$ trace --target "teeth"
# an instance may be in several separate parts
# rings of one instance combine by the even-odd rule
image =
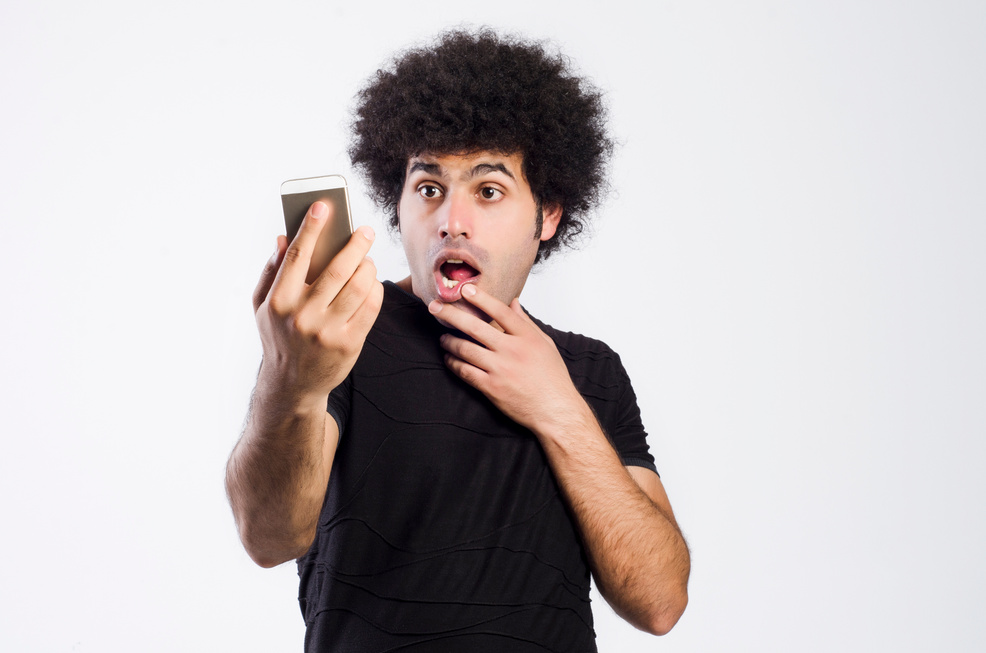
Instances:
[[[445,287],[451,289],[456,287],[460,282],[456,280],[451,279],[442,275],[442,282]],[[458,259],[448,259],[444,262],[447,264],[462,264],[464,260]]]

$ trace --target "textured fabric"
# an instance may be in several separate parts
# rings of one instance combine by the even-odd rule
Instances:
[[[425,651],[596,651],[589,599],[589,572],[579,536],[541,448],[533,434],[505,417],[481,394],[447,371],[438,339],[443,330],[419,300],[387,282],[383,309],[349,378],[330,397],[329,410],[339,423],[341,436],[315,541],[310,551],[299,560],[300,604],[307,623],[306,652]],[[654,468],[630,384],[616,354],[600,342],[542,326],[556,342],[580,391],[590,404],[626,464]]]

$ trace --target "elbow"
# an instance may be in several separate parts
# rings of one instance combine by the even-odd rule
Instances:
[[[266,569],[273,568],[290,560],[291,558],[277,552],[270,547],[261,546],[252,542],[241,535],[241,541],[248,555],[253,562],[259,566]]]
[[[666,611],[662,611],[653,617],[648,624],[647,631],[656,636],[662,636],[668,634],[677,623],[684,611],[685,604],[687,603],[687,598],[680,608]]]
[[[251,560],[260,567],[265,568],[271,568],[283,563],[282,556],[276,556],[264,539],[258,536],[254,529],[250,527],[248,519],[236,519],[238,533],[241,544]]]
[[[609,593],[600,584],[599,589],[616,613],[637,629],[652,635],[661,636],[667,634],[677,623],[685,610],[688,600],[687,587],[683,585],[676,589],[653,594],[648,597],[641,597],[636,601],[627,601],[625,597],[621,600],[618,594]]]
[[[269,541],[263,544],[253,543],[247,539],[241,538],[245,550],[252,561],[262,568],[272,568],[289,561],[294,560],[304,554],[304,550],[300,553],[297,552],[298,549],[281,546],[273,546]]]
[[[266,569],[272,568],[289,561],[292,558],[277,557],[269,555],[263,552],[256,552],[248,550],[248,554],[255,564]]]
[[[305,554],[312,544],[311,539],[304,542],[297,540],[288,541],[281,538],[274,537],[269,533],[257,533],[249,528],[241,525],[239,531],[241,542],[248,555],[254,563],[263,568],[272,568],[295,559]]]
[[[643,614],[636,625],[641,630],[653,635],[660,636],[666,635],[677,624],[687,605],[688,599],[687,588],[683,588],[672,597],[668,597],[665,602]]]
[[[261,514],[234,509],[234,519],[241,544],[252,561],[262,568],[272,568],[302,556],[309,550],[315,538],[314,529],[289,529],[283,524],[273,524]]]
[[[227,494],[241,544],[252,561],[262,568],[271,568],[297,558],[306,553],[313,543],[315,536],[314,524],[306,528],[296,528],[287,520],[271,520],[268,510],[258,506],[241,492],[235,492],[236,488],[228,472],[226,483]]]

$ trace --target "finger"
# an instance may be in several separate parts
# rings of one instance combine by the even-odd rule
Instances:
[[[287,246],[287,240],[285,236],[279,235],[276,240],[276,247],[275,251],[266,264],[263,270],[259,281],[254,291],[252,301],[255,313],[266,298],[275,278]]]
[[[490,317],[507,333],[515,333],[524,323],[512,309],[497,298],[472,284],[467,284],[462,288],[461,295],[465,300],[485,313]]]
[[[467,383],[481,392],[485,393],[489,383],[489,374],[485,371],[469,363],[450,354],[445,356],[446,366],[455,374]]]
[[[312,255],[316,243],[324,225],[328,222],[330,207],[324,202],[316,201],[309,209],[297,233],[285,252],[283,262],[274,283],[278,288],[283,287],[291,295],[296,297],[303,292]]]
[[[323,305],[328,305],[339,293],[365,259],[375,237],[374,231],[369,226],[363,226],[354,231],[348,242],[330,262],[323,272],[314,280],[308,292],[308,297],[315,301],[321,301]]]
[[[335,298],[327,306],[321,299],[308,297],[298,310],[298,316],[302,323],[311,324],[329,340],[336,338],[342,333],[347,332],[363,339],[375,320],[382,302],[383,287],[376,278],[376,269],[371,259],[367,257]]]
[[[454,357],[487,372],[491,372],[492,352],[488,349],[472,341],[457,337],[450,334],[444,334],[440,339],[441,346],[450,354]]]
[[[364,339],[375,322],[382,306],[384,291],[383,285],[374,278],[372,287],[363,302],[354,313],[348,322],[348,326],[356,332],[362,334]]]
[[[371,258],[366,256],[342,288],[328,304],[319,296],[310,296],[305,304],[313,309],[327,315],[327,319],[340,323],[348,323],[366,300],[368,296],[377,284],[375,264]]]
[[[483,345],[492,349],[498,337],[502,336],[502,333],[487,322],[469,312],[451,304],[446,304],[438,300],[433,300],[428,306],[429,312],[444,323],[471,337]]]
[[[550,342],[554,342],[549,335],[544,332],[524,309],[520,303],[519,298],[515,298],[510,305],[511,310],[517,315],[520,320],[530,328],[536,331],[541,337]]]

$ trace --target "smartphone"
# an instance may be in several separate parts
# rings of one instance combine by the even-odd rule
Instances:
[[[289,243],[293,240],[310,206],[317,201],[322,201],[329,205],[330,210],[329,221],[323,228],[313,253],[306,281],[310,285],[348,241],[353,231],[346,180],[340,174],[318,177],[288,180],[281,185],[281,196],[287,237]]]

